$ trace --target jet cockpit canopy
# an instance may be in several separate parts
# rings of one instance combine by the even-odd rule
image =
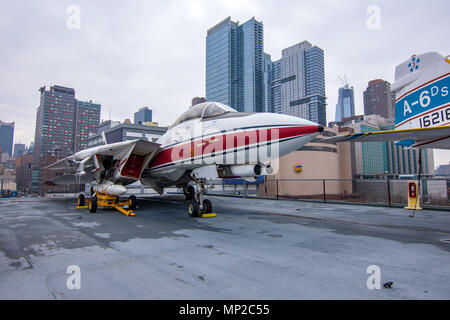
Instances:
[[[226,113],[233,112],[237,112],[236,110],[224,104],[217,102],[204,102],[206,103],[201,103],[191,107],[190,109],[181,114],[177,120],[173,123],[171,127],[175,127],[177,125],[181,123],[189,120],[201,118],[202,119],[221,115]]]

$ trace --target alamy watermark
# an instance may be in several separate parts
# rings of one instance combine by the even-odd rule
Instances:
[[[378,289],[376,290],[381,289],[381,270],[379,266],[377,265],[371,265],[367,267],[366,272],[366,273],[370,275],[367,280],[366,285],[369,290]]]
[[[169,144],[174,144],[170,157],[172,161],[185,164],[212,164],[235,165],[253,163],[262,163],[272,160],[273,162],[272,167],[275,173],[277,169],[276,161],[280,155],[280,132],[278,128],[240,130],[224,132],[218,128],[212,126],[205,128],[200,123],[196,123],[188,128],[181,128],[174,130],[170,138]]]
[[[375,5],[370,5],[366,10],[367,15],[369,15],[366,22],[366,27],[370,30],[377,30],[381,29],[381,10],[379,6]]]
[[[67,15],[66,25],[69,30],[72,30],[81,29],[81,10],[79,6],[77,5],[72,5],[68,6],[66,11],[68,16]]]
[[[67,267],[66,273],[70,275],[67,279],[66,282],[66,286],[69,290],[73,290],[75,289],[80,290],[81,288],[81,270],[79,266],[77,265],[71,265]]]

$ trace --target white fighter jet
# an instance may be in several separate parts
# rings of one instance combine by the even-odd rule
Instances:
[[[253,179],[257,176],[274,173],[271,161],[300,148],[312,140],[323,131],[323,127],[310,121],[287,115],[268,113],[244,113],[217,102],[207,102],[193,106],[182,114],[162,137],[155,143],[143,140],[137,140],[108,144],[80,151],[47,167],[55,169],[69,169],[71,173],[48,182],[54,185],[91,183],[93,193],[88,204],[91,212],[95,212],[98,206],[113,206],[118,203],[118,198],[126,193],[125,186],[139,180],[144,185],[151,187],[161,194],[164,188],[175,186],[183,189],[189,204],[189,214],[193,217],[212,212],[212,203],[204,197],[206,179],[213,178],[238,177]],[[129,214],[136,206],[136,199],[132,195],[127,203],[130,209]],[[79,206],[84,204],[84,196],[80,195]]]

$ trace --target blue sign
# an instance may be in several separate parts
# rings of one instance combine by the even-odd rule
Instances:
[[[411,118],[418,119],[421,127],[427,127],[428,125],[423,125],[422,120],[419,116],[423,114],[427,114],[440,107],[448,105],[450,101],[449,95],[450,75],[446,75],[445,77],[425,86],[421,87],[415,91],[405,96],[396,103],[395,122],[397,127],[407,120],[412,120]],[[447,117],[444,110],[442,110],[442,125],[445,122]],[[440,125],[438,123],[430,122],[430,125]]]

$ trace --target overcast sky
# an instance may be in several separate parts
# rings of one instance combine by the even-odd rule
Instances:
[[[153,109],[153,119],[163,125],[170,125],[190,104],[193,96],[205,96],[205,42],[207,29],[229,16],[242,23],[253,17],[264,23],[264,48],[275,60],[280,58],[282,49],[304,40],[323,48],[325,55],[325,73],[327,101],[327,121],[333,121],[340,82],[337,77],[345,75],[355,90],[356,114],[363,114],[363,93],[369,80],[380,78],[393,82],[395,66],[413,55],[435,50],[445,56],[450,54],[450,44],[448,37],[450,2],[445,0],[410,1],[240,0],[181,0],[75,1],[56,0],[50,1],[2,0],[0,14],[0,120],[16,122],[15,141],[28,144],[33,140],[36,111],[39,104],[39,88],[44,85],[60,85],[75,88],[77,99],[94,101],[102,104],[102,119],[122,120],[133,117],[133,113],[143,105]],[[67,23],[72,16],[67,11],[70,4],[80,7],[81,28],[69,30]],[[367,20],[372,16],[366,12],[372,4],[380,8],[380,29],[368,29]],[[439,151],[435,153],[435,166],[450,162],[450,151]]]

